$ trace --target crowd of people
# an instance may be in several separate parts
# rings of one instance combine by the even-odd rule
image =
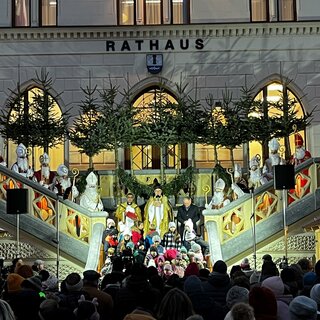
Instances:
[[[2,271],[2,288],[0,304],[0,320],[62,320],[66,319],[97,320],[101,319],[120,320],[223,320],[315,320],[320,318],[320,260],[313,266],[310,260],[305,258],[280,270],[267,253],[263,258],[261,271],[251,270],[248,258],[243,259],[240,265],[233,265],[229,270],[225,262],[221,260],[215,261],[211,270],[195,262],[193,255],[188,255],[189,261],[183,275],[176,269],[172,268],[173,261],[165,260],[155,266],[127,260],[120,256],[114,256],[111,269],[104,275],[94,270],[86,270],[82,274],[71,272],[60,284],[56,277],[45,269],[44,261],[36,260],[32,266],[24,263],[22,259],[17,258],[12,261],[12,265]]]

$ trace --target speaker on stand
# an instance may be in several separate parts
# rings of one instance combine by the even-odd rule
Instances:
[[[285,254],[283,262],[286,266],[288,262],[288,230],[286,213],[287,201],[287,190],[295,188],[295,170],[293,165],[273,165],[274,187],[275,190],[282,190],[283,213],[284,235],[285,250]]]
[[[19,189],[8,189],[6,190],[7,202],[7,211],[6,209],[7,214],[12,214],[16,215],[16,233],[17,253],[16,251],[17,257],[20,255],[19,245],[20,237],[19,232],[20,234],[20,214],[26,214],[28,210],[28,189],[23,189],[17,188]]]

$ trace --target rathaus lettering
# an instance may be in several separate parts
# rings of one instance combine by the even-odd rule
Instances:
[[[116,52],[145,51],[163,51],[186,50],[191,49],[202,50],[204,47],[204,40],[200,38],[192,40],[188,39],[168,40],[130,40],[118,41],[106,40],[106,52]]]

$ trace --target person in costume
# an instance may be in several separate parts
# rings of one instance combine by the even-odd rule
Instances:
[[[233,177],[233,181],[231,185],[232,193],[232,199],[235,200],[241,197],[247,193],[249,193],[248,185],[247,181],[243,178],[242,173],[242,169],[240,165],[241,164],[236,163],[234,167]]]
[[[302,137],[299,133],[297,133],[294,135],[295,143],[295,153],[291,156],[290,163],[296,166],[311,158],[311,153],[307,150],[305,149],[304,145],[304,141]]]
[[[47,153],[42,154],[39,159],[42,168],[34,173],[33,180],[38,183],[42,186],[54,192],[55,182],[55,172],[51,171],[49,165],[50,159]],[[41,217],[45,222],[48,218],[52,217],[53,211],[53,207],[50,208],[50,204],[48,203],[48,199],[44,196],[36,192],[35,191],[36,204],[39,209],[39,214],[40,212]]]
[[[87,176],[86,180],[87,184],[86,183],[86,188],[84,192],[80,197],[80,206],[84,207],[90,211],[103,211],[104,207],[98,191],[98,180],[96,175],[92,172]]]
[[[221,208],[229,204],[230,203],[230,199],[228,199],[224,191],[225,187],[225,182],[220,177],[216,182],[214,188],[214,194],[209,204],[207,205],[206,206],[207,209],[214,209],[216,210]]]
[[[66,199],[69,197],[71,192],[74,200],[79,195],[79,191],[75,185],[72,185],[70,177],[68,177],[68,173],[69,171],[67,167],[63,164],[62,164],[58,166],[57,170],[57,174],[55,178],[55,192],[59,195]]]
[[[50,159],[47,153],[42,154],[39,159],[40,161],[41,166],[40,170],[36,171],[34,174],[33,179],[41,185],[48,189],[53,190],[54,188],[55,177],[55,173],[54,172],[50,170]]]
[[[199,207],[193,204],[192,203],[192,199],[189,197],[184,197],[183,201],[183,205],[178,208],[177,219],[180,224],[179,231],[180,234],[182,238],[182,234],[183,236],[185,222],[190,218],[193,222],[193,226],[194,230],[197,230],[197,223],[200,219],[200,212]]]
[[[126,196],[127,201],[119,205],[116,211],[115,216],[118,220],[118,223],[120,223],[124,224],[125,228],[131,229],[134,225],[136,220],[137,221],[142,221],[141,215],[141,211],[137,204],[134,201],[135,197],[132,193],[128,193]]]
[[[172,208],[168,199],[165,195],[162,194],[162,189],[160,186],[156,186],[154,190],[154,194],[149,199],[146,204],[144,211],[144,215],[145,219],[144,224],[145,235],[149,230],[149,225],[153,223],[156,227],[156,231],[160,234],[160,237],[163,237],[164,233],[167,232],[169,226],[169,222],[173,220],[173,213]]]
[[[27,152],[27,148],[21,143],[16,147],[17,161],[12,165],[11,170],[12,170],[27,178],[32,179],[34,172],[30,166],[29,167]]]
[[[269,157],[265,162],[262,173],[263,173],[263,177],[267,179],[267,181],[269,181],[273,179],[273,166],[278,165],[282,165],[286,164],[286,161],[280,156],[279,151],[280,145],[277,139],[275,138],[274,138],[269,141],[268,145],[269,149]]]
[[[249,176],[248,185],[249,189],[253,188],[254,189],[259,187],[267,182],[267,179],[262,176],[260,165],[260,159],[257,154],[250,160],[249,165]]]

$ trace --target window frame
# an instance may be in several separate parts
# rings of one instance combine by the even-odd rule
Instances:
[[[292,0],[293,4],[293,19],[291,20],[283,20],[281,19],[280,21],[280,8],[281,2],[284,0],[277,0],[277,22],[286,22],[297,21],[297,5],[296,0]]]
[[[24,26],[17,26],[16,23],[16,4],[15,0],[12,0],[12,19],[11,23],[12,27],[17,28],[22,28],[31,27],[31,0],[27,0],[28,2],[28,6],[29,10],[28,15],[28,25]]]
[[[50,27],[48,28],[57,27],[58,25],[58,8],[59,2],[60,1],[56,0],[56,21],[55,25],[43,25],[42,7],[42,4],[44,0],[38,0],[38,11],[39,23],[39,27]]]

